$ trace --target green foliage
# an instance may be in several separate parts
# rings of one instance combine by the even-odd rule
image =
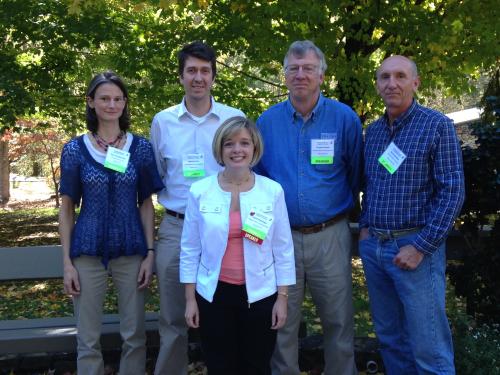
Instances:
[[[447,95],[457,95],[470,90],[469,82],[476,77],[479,71],[494,65],[499,54],[497,20],[491,10],[496,8],[495,0],[435,1],[422,0],[381,2],[370,0],[341,0],[248,2],[244,0],[162,0],[153,2],[136,0],[92,0],[80,1],[58,0],[3,0],[0,5],[0,127],[12,127],[18,117],[38,113],[57,119],[72,133],[82,130],[84,114],[84,90],[93,73],[111,68],[124,77],[130,88],[130,101],[134,131],[147,135],[150,122],[155,112],[179,102],[182,96],[182,89],[178,82],[176,54],[183,44],[198,39],[208,42],[217,49],[219,57],[219,73],[214,91],[215,99],[240,108],[253,119],[271,104],[284,98],[286,91],[283,86],[281,63],[290,42],[299,39],[311,39],[324,51],[329,65],[324,90],[326,94],[352,105],[363,119],[372,118],[379,114],[383,107],[376,94],[373,83],[374,72],[381,59],[390,54],[399,53],[409,55],[416,60],[423,78],[423,95],[436,89],[445,90]]]
[[[496,324],[475,326],[473,321],[464,315],[456,318],[453,322],[455,361],[456,370],[457,374],[493,375],[500,374],[500,360],[498,355],[500,352],[500,325]]]
[[[296,39],[311,39],[324,51],[329,65],[324,92],[353,106],[362,118],[374,117],[382,108],[373,86],[374,69],[385,56],[397,53],[415,58],[423,78],[423,94],[438,88],[446,88],[449,95],[457,95],[469,89],[469,79],[477,74],[479,68],[493,65],[498,55],[497,30],[497,19],[488,9],[496,8],[494,2],[457,1],[335,1],[323,0],[311,2],[303,0],[297,1],[248,2],[243,0],[212,1],[207,9],[202,9],[199,13],[206,28],[203,36],[210,42],[227,49],[230,53],[242,55],[249,65],[259,67],[261,75],[272,80],[279,73],[278,69],[289,44]]]
[[[464,298],[458,297],[452,292],[454,288],[447,288],[447,312],[451,327],[453,338],[456,373],[461,374],[487,375],[494,374],[500,375],[500,362],[497,355],[500,351],[500,326],[495,323],[478,325],[476,321],[470,316],[466,314],[465,309],[466,302]]]
[[[498,68],[492,76],[490,83],[484,95],[483,107],[484,111],[481,122],[472,126],[472,134],[477,137],[476,147],[466,147],[463,151],[466,180],[466,198],[461,219],[463,223],[460,229],[464,233],[469,249],[462,263],[457,264],[450,268],[451,279],[455,286],[458,294],[467,298],[467,313],[481,322],[500,322],[500,280],[497,273],[500,268],[500,254],[497,249],[500,241],[500,211],[498,203],[500,199],[500,128],[500,72]]]

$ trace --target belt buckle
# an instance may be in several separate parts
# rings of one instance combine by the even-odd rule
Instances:
[[[381,241],[385,241],[393,238],[392,233],[391,235],[390,231],[382,231],[373,229],[372,232],[376,238],[380,240]]]

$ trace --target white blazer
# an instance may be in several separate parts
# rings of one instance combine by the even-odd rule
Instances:
[[[181,242],[180,265],[180,283],[196,283],[196,291],[208,301],[212,302],[218,281],[223,257],[227,246],[229,227],[229,216],[231,193],[222,190],[217,179],[217,174],[192,184],[189,194]],[[256,174],[254,187],[249,191],[240,193],[240,209],[243,223],[252,209],[262,211],[273,216],[273,223],[263,243],[259,245],[247,239],[243,239],[246,287],[249,304],[274,294],[277,290],[277,286],[292,285],[296,283],[296,277],[292,236],[282,187],[276,182]]]

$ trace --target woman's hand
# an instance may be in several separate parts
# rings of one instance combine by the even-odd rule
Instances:
[[[71,264],[65,264],[64,267],[64,277],[63,275],[64,291],[65,293],[72,296],[76,296],[80,294],[80,286],[78,272],[75,267]]]
[[[154,251],[148,251],[148,255],[144,259],[141,264],[139,272],[137,281],[139,285],[138,284],[138,289],[145,289],[150,285],[153,275]]]
[[[199,328],[199,311],[196,299],[196,283],[186,283],[185,286],[185,296],[186,300],[185,319],[188,327],[193,328]]]
[[[70,250],[71,234],[74,226],[75,216],[74,204],[71,198],[67,195],[61,195],[61,203],[59,211],[59,231],[62,248],[63,258],[63,271],[64,269],[63,282],[64,292],[72,296],[80,295],[80,288],[78,272],[74,266],[70,257]]]
[[[199,326],[199,311],[196,299],[192,298],[188,300],[187,299],[186,304],[185,317],[188,327],[193,328],[198,328]]]
[[[277,299],[273,307],[272,312],[272,324],[271,329],[275,329],[275,330],[279,329],[283,327],[286,321],[287,315],[287,295],[278,294]]]

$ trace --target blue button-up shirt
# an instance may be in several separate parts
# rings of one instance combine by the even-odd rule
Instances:
[[[255,171],[271,178],[281,184],[285,192],[285,197],[291,226],[307,226],[321,223],[339,214],[348,212],[353,206],[359,192],[360,174],[362,166],[362,136],[360,120],[351,108],[340,102],[320,96],[318,101],[309,118],[305,123],[302,117],[294,108],[289,100],[273,106],[263,113],[256,122],[264,139],[264,154]],[[334,139],[334,157],[333,164],[311,164],[311,143],[312,139]]]
[[[362,203],[360,226],[389,230],[398,230],[423,227],[413,245],[419,250],[425,253],[431,253],[436,250],[445,238],[459,213],[464,200],[464,177],[461,150],[452,120],[438,112],[421,106],[414,100],[411,107],[394,121],[392,132],[386,114],[369,126],[366,133],[364,152],[365,156],[365,164],[364,168],[366,183]],[[392,141],[407,157],[400,166],[392,175],[377,160]]]

